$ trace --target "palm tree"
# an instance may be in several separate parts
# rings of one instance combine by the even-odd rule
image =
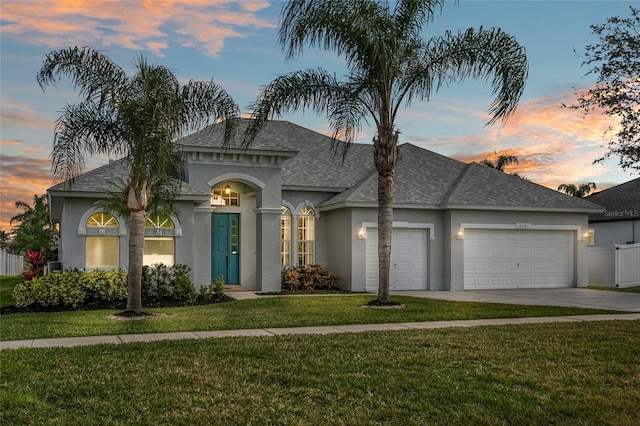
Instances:
[[[390,2],[370,0],[291,0],[283,6],[279,35],[279,40],[288,60],[302,53],[304,45],[332,50],[345,59],[348,71],[343,81],[322,69],[302,70],[279,76],[265,87],[253,106],[252,121],[245,136],[245,144],[249,144],[267,120],[292,110],[309,109],[328,115],[335,148],[342,147],[343,156],[364,122],[372,120],[377,130],[373,139],[374,163],[378,173],[378,224],[379,286],[377,304],[389,304],[389,276],[393,212],[393,191],[395,167],[399,158],[398,143],[400,132],[395,123],[399,110],[415,100],[426,101],[443,86],[468,77],[490,80],[496,97],[489,109],[491,124],[498,120],[506,120],[515,109],[523,90],[528,71],[528,64],[524,49],[514,38],[497,29],[468,29],[457,34],[449,33],[423,41],[422,29],[443,6],[444,0],[398,0],[392,11]]]
[[[141,280],[145,221],[150,203],[163,200],[170,204],[176,197],[183,174],[183,163],[178,146],[173,141],[187,131],[195,130],[217,119],[224,119],[225,138],[232,139],[237,123],[238,107],[225,90],[212,81],[190,81],[182,86],[173,72],[164,66],[150,64],[141,56],[135,61],[136,73],[131,76],[100,52],[88,47],[75,47],[52,52],[47,55],[37,76],[41,88],[56,83],[60,77],[69,77],[81,96],[81,102],[66,106],[55,127],[52,170],[55,176],[72,181],[80,172],[86,156],[103,154],[122,155],[128,158],[131,168],[122,193],[122,201],[129,213],[129,248],[127,312],[142,313]]]
[[[40,252],[45,260],[53,260],[53,253],[52,249],[55,245],[55,240],[57,236],[57,231],[50,218],[48,201],[46,195],[33,195],[33,206],[24,201],[15,201],[15,207],[24,211],[10,219],[10,224],[17,223],[17,226],[13,229],[11,242],[9,244],[9,248],[12,252],[24,254],[30,251]]]
[[[482,165],[499,170],[504,172],[504,168],[514,164],[517,165],[519,164],[518,158],[513,155],[508,155],[502,154],[499,156],[497,156],[495,162],[488,159],[484,159],[479,163]]]
[[[593,191],[597,189],[596,185],[593,181],[588,183],[580,184],[577,185],[573,184],[564,184],[559,185],[558,190],[563,192],[571,196],[579,198],[583,198]]]

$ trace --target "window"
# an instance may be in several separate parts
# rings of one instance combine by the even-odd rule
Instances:
[[[223,189],[211,189],[211,205],[232,206],[239,206],[239,196],[238,192],[233,192],[227,184]]]
[[[147,217],[145,228],[145,235],[143,259],[143,264],[148,266],[160,263],[170,266],[174,265],[175,261],[175,248],[173,232],[174,224],[169,216],[162,214],[152,214]]]
[[[298,265],[311,265],[315,263],[314,249],[315,243],[315,214],[313,209],[307,206],[304,206],[299,211],[297,235],[298,233]]]
[[[86,223],[87,235],[85,239],[86,268],[115,268],[119,267],[119,238],[117,233],[119,225],[117,219],[109,213],[99,212],[90,216]]]
[[[281,215],[281,264],[284,268],[284,266],[290,266],[291,262],[291,211],[287,207],[283,207],[283,211]]]

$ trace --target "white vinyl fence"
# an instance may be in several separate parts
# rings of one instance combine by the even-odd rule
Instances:
[[[24,259],[22,255],[16,255],[7,253],[4,249],[0,249],[0,275],[5,276],[14,276],[22,274],[24,267]]]
[[[616,245],[613,247],[589,247],[589,279],[590,285],[601,286],[630,287],[640,285],[640,244],[631,244],[627,245]]]

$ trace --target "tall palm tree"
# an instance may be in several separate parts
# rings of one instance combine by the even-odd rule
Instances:
[[[596,185],[593,181],[588,183],[580,184],[577,185],[573,184],[564,184],[559,185],[558,190],[563,192],[571,196],[579,198],[583,198],[590,194],[592,191],[597,189]]]
[[[18,253],[24,254],[28,251],[34,251],[41,252],[45,260],[52,260],[52,250],[57,235],[57,231],[50,218],[48,201],[46,195],[33,195],[33,206],[24,201],[15,201],[15,207],[24,210],[10,219],[10,224],[17,224],[12,232],[12,237],[9,247],[11,251]]]
[[[377,132],[373,139],[374,163],[378,173],[378,224],[379,286],[377,303],[390,304],[389,278],[393,213],[393,191],[395,167],[399,158],[398,143],[400,132],[395,123],[400,109],[415,100],[426,101],[443,86],[468,77],[490,80],[496,97],[489,109],[491,124],[498,120],[506,120],[515,109],[523,91],[528,71],[528,65],[524,48],[512,37],[497,29],[469,29],[456,34],[448,32],[441,36],[424,40],[422,30],[443,7],[444,0],[399,0],[392,5],[387,1],[363,0],[291,0],[283,6],[279,34],[279,41],[288,59],[301,54],[305,45],[334,51],[346,60],[348,72],[343,81],[322,69],[301,70],[280,76],[266,86],[254,104],[253,121],[246,134],[245,143],[249,144],[267,120],[291,110],[310,109],[328,116],[335,147],[342,147],[344,155],[364,122],[372,119]]]
[[[504,172],[504,168],[514,164],[518,165],[519,163],[518,158],[513,155],[508,155],[502,154],[496,158],[495,162],[488,159],[484,159],[479,163],[482,165],[499,170]]]
[[[81,96],[81,102],[66,106],[56,124],[52,156],[53,162],[52,169],[55,176],[73,181],[84,165],[85,157],[99,154],[122,155],[127,157],[131,166],[121,200],[129,212],[129,251],[127,312],[142,313],[141,282],[145,221],[150,203],[161,199],[170,204],[178,193],[183,172],[183,163],[178,146],[172,142],[187,131],[195,130],[221,117],[225,126],[225,136],[229,141],[234,134],[239,109],[228,93],[213,81],[190,81],[182,86],[173,72],[164,66],[149,64],[141,55],[135,62],[136,73],[130,77],[106,56],[89,47],[75,47],[51,52],[47,55],[37,76],[41,88],[55,83],[62,77],[69,77]]]

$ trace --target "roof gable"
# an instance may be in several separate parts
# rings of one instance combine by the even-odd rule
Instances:
[[[588,196],[584,199],[603,206],[607,209],[604,212],[591,214],[589,218],[590,221],[611,221],[636,219],[640,218],[640,177],[635,179]]]

